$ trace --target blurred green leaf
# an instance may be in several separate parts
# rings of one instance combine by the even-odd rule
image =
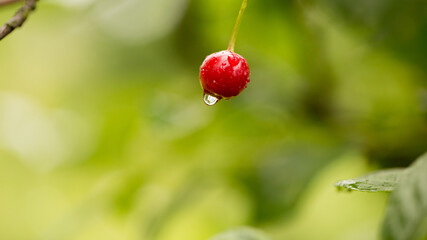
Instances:
[[[401,181],[397,188],[390,197],[390,202],[389,202],[383,227],[382,237],[386,240],[414,240],[427,239],[427,154],[423,154],[408,170],[407,173],[403,176]]]
[[[405,171],[405,169],[388,169],[374,172],[358,178],[347,180],[340,181],[334,184],[339,190],[343,190],[343,189],[351,191],[353,190],[357,191],[370,192],[392,192],[396,187],[400,181],[401,178]]]
[[[210,239],[211,240],[270,240],[263,233],[258,230],[246,227],[242,227],[242,228],[235,229],[224,232],[217,235]]]

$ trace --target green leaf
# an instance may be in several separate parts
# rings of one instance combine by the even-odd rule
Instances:
[[[252,228],[246,227],[241,227],[243,228],[239,228],[227,231],[219,234],[210,239],[211,240],[271,240],[265,236],[261,231]]]
[[[387,208],[385,220],[383,224],[382,235],[384,240],[427,240],[427,154],[424,154],[408,169],[407,173],[403,176],[401,181],[396,190],[391,194]]]
[[[344,189],[350,191],[354,190],[358,191],[369,192],[392,192],[400,181],[402,176],[406,170],[404,169],[388,169],[386,170],[376,171],[361,177],[353,179],[340,181],[334,184],[340,190]]]

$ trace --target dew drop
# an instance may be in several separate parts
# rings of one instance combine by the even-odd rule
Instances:
[[[215,105],[220,99],[214,96],[207,93],[204,93],[204,97],[203,98],[206,105],[211,106]]]

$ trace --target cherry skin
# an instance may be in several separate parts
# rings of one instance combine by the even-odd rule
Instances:
[[[238,54],[228,50],[212,53],[211,55],[207,56],[200,68],[200,82],[205,94],[208,94],[220,99],[224,98],[229,99],[238,95],[246,88],[250,80],[250,72],[249,67],[245,59]]]

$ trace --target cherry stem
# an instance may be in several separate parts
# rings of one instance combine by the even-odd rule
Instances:
[[[230,40],[228,48],[229,51],[234,52],[234,49],[238,32],[243,14],[247,6],[247,0],[243,0],[243,2],[237,19],[234,28],[231,39]]]

